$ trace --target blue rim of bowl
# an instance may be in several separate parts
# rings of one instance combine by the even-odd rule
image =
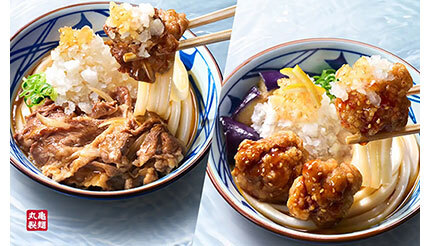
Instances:
[[[351,233],[336,234],[337,237],[333,237],[333,234],[318,234],[296,231],[280,230],[265,222],[257,219],[239,206],[238,207],[230,196],[223,191],[222,184],[217,183],[216,174],[211,168],[211,164],[208,164],[206,171],[213,185],[226,202],[240,214],[253,223],[273,233],[295,239],[318,242],[343,242],[363,239],[383,233],[396,227],[402,224],[415,215],[420,212],[420,205],[410,211],[399,219],[382,227],[378,226],[369,231],[365,231],[354,235],[348,235]],[[250,57],[238,66],[223,80],[222,85],[223,86],[228,82],[235,73],[254,59],[274,50],[291,45],[313,42],[331,42],[343,42],[351,44],[366,46],[397,58],[403,63],[420,74],[419,70],[414,67],[403,59],[392,53],[376,46],[358,41],[340,38],[307,38],[283,43],[264,50]],[[405,198],[406,201],[409,198],[419,182],[420,178],[420,174],[418,173],[415,182],[410,191]],[[387,218],[391,216],[398,208],[391,213]],[[219,120],[218,112],[215,120]],[[399,207],[403,206],[404,202],[399,205]],[[301,233],[296,235],[294,232]]]
[[[42,177],[26,169],[21,163],[11,156],[10,157],[10,163],[21,172],[35,181],[63,194],[69,195],[81,198],[94,199],[114,199],[129,198],[149,193],[165,187],[177,180],[193,169],[204,157],[209,151],[209,146],[211,146],[211,138],[198,155],[194,162],[192,162],[185,168],[169,176],[161,182],[156,185],[146,185],[136,188],[128,190],[112,191],[90,191],[71,187],[58,183],[50,183]],[[10,42],[14,40],[19,34],[35,22],[43,18],[60,11],[71,8],[90,5],[105,5],[109,4],[108,0],[103,2],[88,2],[69,5],[55,9],[39,16],[22,27],[10,38]],[[209,57],[215,66],[219,80],[219,81],[223,81],[223,77],[218,64],[212,53],[210,51],[206,46],[200,46],[207,51]],[[196,37],[198,36],[190,30],[186,30]]]

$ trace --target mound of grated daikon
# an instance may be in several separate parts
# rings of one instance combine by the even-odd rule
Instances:
[[[76,30],[69,27],[60,28],[60,45],[51,52],[52,65],[45,70],[47,81],[56,89],[58,96],[55,102],[56,104],[64,106],[66,114],[70,114],[78,107],[86,113],[90,113],[92,108],[91,98],[96,98],[90,87],[96,88],[105,92],[110,92],[118,86],[126,86],[131,93],[132,97],[136,97],[137,89],[137,81],[131,78],[126,74],[118,72],[119,65],[110,52],[109,46],[105,45],[102,38],[94,33],[87,25],[80,30]]]
[[[298,135],[303,141],[304,148],[309,152],[310,158],[315,159],[321,159],[326,160],[332,158],[344,161],[349,161],[351,157],[351,147],[344,143],[344,139],[349,133],[342,128],[338,119],[334,105],[330,103],[330,100],[325,94],[322,96],[321,107],[315,111],[315,119],[303,121],[295,117],[291,118],[281,114],[275,109],[276,107],[271,100],[256,105],[252,117],[252,126],[263,138],[270,136],[276,132],[287,130],[292,131]],[[293,99],[290,103],[295,103]]]

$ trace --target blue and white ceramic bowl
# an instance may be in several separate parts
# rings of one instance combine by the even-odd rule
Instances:
[[[181,166],[168,175],[152,183],[132,189],[119,191],[91,191],[79,189],[60,184],[44,176],[27,158],[16,145],[11,132],[10,143],[10,161],[16,168],[31,178],[42,184],[62,192],[82,197],[105,198],[114,198],[137,195],[158,189],[170,183],[183,175],[199,162],[210,145],[215,124],[216,107],[220,90],[222,78],[219,68],[213,56],[206,47],[198,47],[181,51],[180,56],[187,69],[194,75],[194,80],[190,75],[190,81],[195,92],[198,109],[198,129],[193,143],[185,157]],[[58,29],[64,26],[71,26],[75,28],[80,28],[86,25],[90,26],[98,35],[105,37],[102,27],[109,13],[109,3],[90,3],[73,5],[55,10],[39,17],[22,28],[10,39],[10,97],[11,103],[19,88],[23,77],[49,52],[58,45],[59,37]],[[183,37],[185,39],[196,36],[188,30]]]
[[[227,162],[223,134],[219,120],[219,116],[230,116],[250,88],[258,82],[259,78],[258,71],[271,70],[298,65],[309,74],[316,74],[327,68],[338,69],[344,63],[352,64],[360,57],[364,55],[378,55],[391,61],[403,63],[409,71],[415,84],[419,84],[420,78],[419,71],[400,58],[382,49],[367,44],[349,40],[339,39],[305,39],[286,43],[270,48],[251,57],[235,69],[223,82],[219,103],[215,131],[210,154],[209,163],[207,171],[211,180],[218,191],[230,205],[246,218],[263,227],[276,233],[294,238],[315,241],[341,241],[358,239],[368,237],[390,229],[400,224],[418,212],[420,200],[420,187],[418,178],[413,190],[401,207],[381,223],[365,230],[342,234],[323,234],[304,232],[282,226],[270,220],[251,207],[249,203],[242,197],[233,181],[230,168]],[[410,123],[420,123],[419,109],[420,98],[417,94],[409,97],[412,103],[409,113]]]

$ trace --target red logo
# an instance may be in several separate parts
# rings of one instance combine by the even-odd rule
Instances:
[[[46,210],[27,210],[26,217],[27,215],[27,224],[26,222],[27,231],[47,231],[48,227],[48,211]]]

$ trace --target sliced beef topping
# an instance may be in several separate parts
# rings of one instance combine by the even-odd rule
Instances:
[[[168,173],[177,166],[183,158],[184,148],[176,138],[168,132],[167,127],[163,120],[155,114],[149,112],[142,118],[137,121],[132,112],[132,101],[128,89],[124,87],[119,87],[110,95],[115,100],[111,102],[101,101],[94,102],[92,113],[88,116],[74,113],[66,116],[62,107],[54,104],[50,99],[26,118],[26,123],[23,129],[16,133],[14,137],[21,148],[28,153],[30,157],[43,174],[59,182],[82,188],[109,190],[127,189],[149,183]]]
[[[114,98],[113,99],[117,101],[119,105],[127,105],[130,110],[132,106],[132,98],[131,98],[129,90],[125,87],[124,86],[120,86],[116,88],[115,92],[110,95]]]
[[[112,114],[116,113],[118,109],[116,101],[112,102],[101,101],[94,103],[90,116],[97,119],[112,115]]]
[[[152,166],[159,172],[164,175],[168,173],[178,165],[183,158],[183,147],[177,139],[168,132],[167,127],[163,124],[158,124],[151,128],[149,132],[146,136],[137,154],[138,158],[133,164],[138,167],[143,166]]]
[[[70,162],[73,158],[72,153],[74,153],[85,145],[93,141],[96,136],[101,133],[104,129],[99,127],[100,121],[84,116],[66,116],[62,108],[52,103],[52,101],[48,101],[26,118],[26,126],[14,136],[19,145],[25,150],[29,152],[36,166],[40,167],[44,165],[59,165]]]
[[[106,188],[109,190],[118,190],[123,188],[125,181],[123,177],[121,172],[113,165],[112,165],[97,161],[92,161],[78,170],[73,176],[63,181],[66,184],[83,188],[98,189],[102,188]]]

